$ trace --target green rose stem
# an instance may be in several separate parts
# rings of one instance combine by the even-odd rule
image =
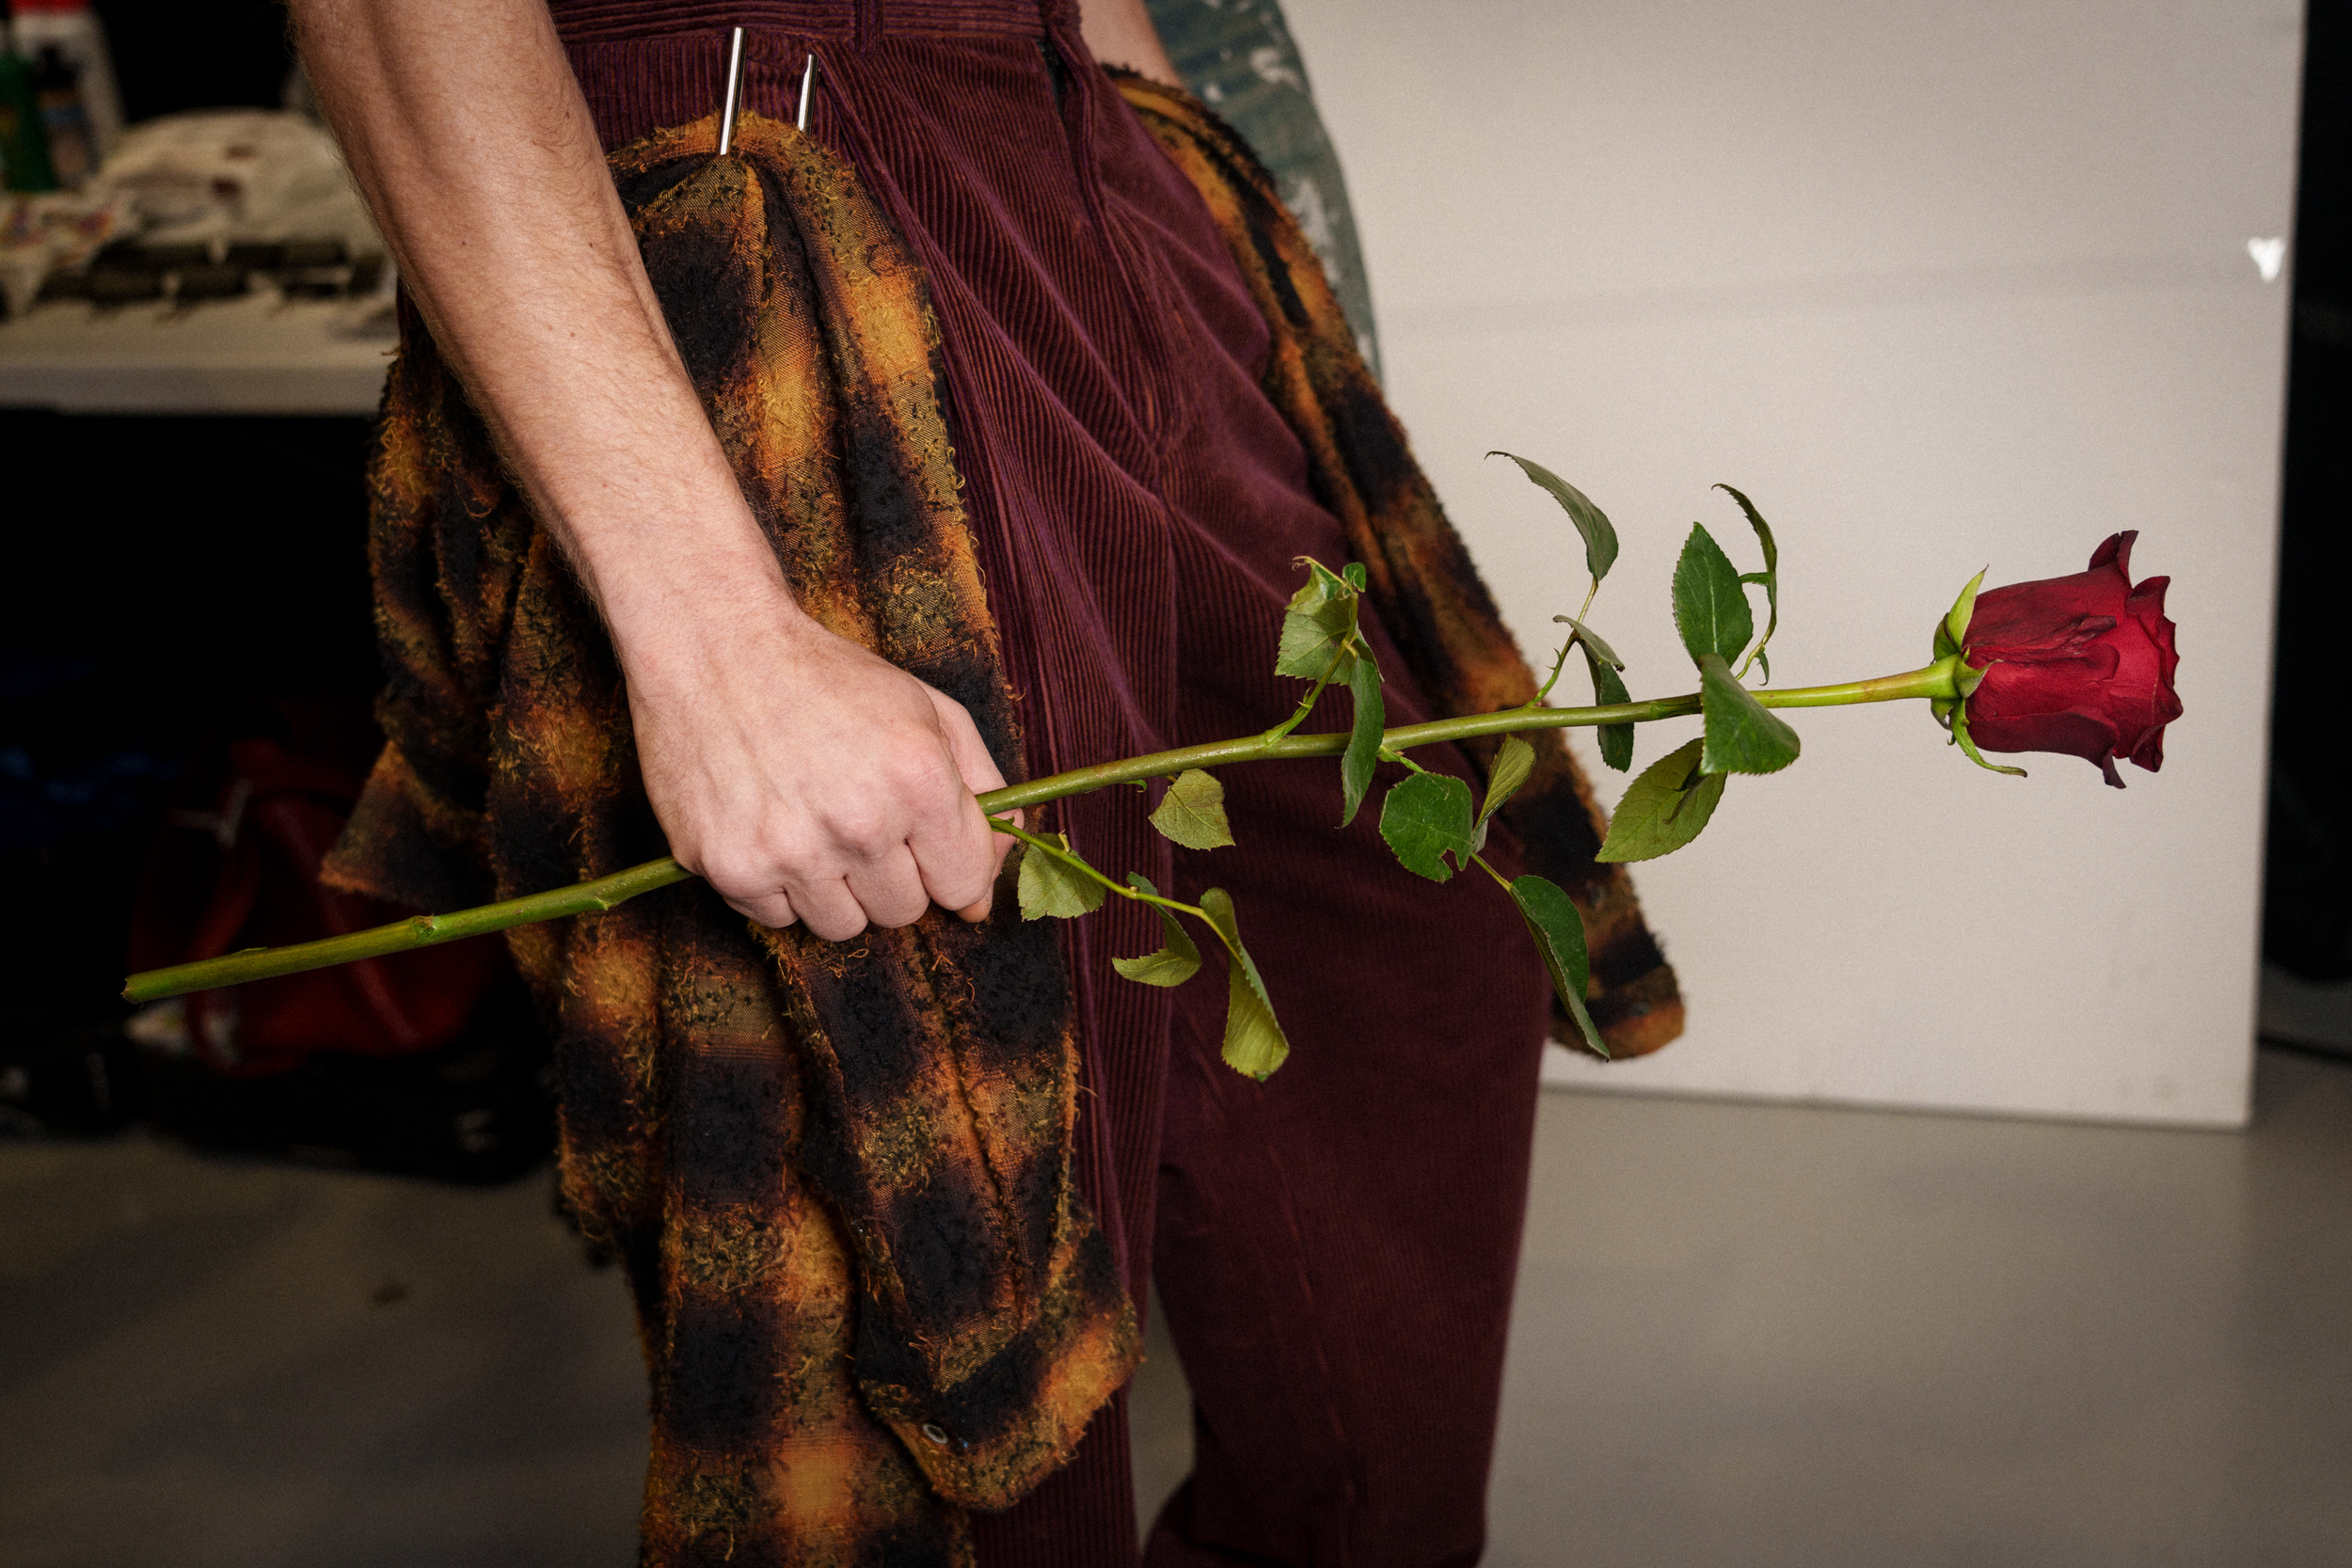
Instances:
[[[693,875],[665,856],[595,880],[444,914],[427,914],[342,936],[276,948],[257,948],[131,975],[122,993],[129,1002],[141,1003],[405,951],[561,917],[603,911],[638,895],[688,879]],[[991,816],[1123,784],[1173,776],[1188,768],[1263,760],[1340,755],[1350,744],[1348,733],[1254,736],[1181,748],[1083,768],[982,794],[977,802]],[[1384,730],[1380,749],[1389,752],[1485,736],[1533,730],[1635,723],[1698,715],[1702,698],[1695,692],[1663,699],[1570,708],[1520,707]],[[1752,692],[1765,708],[1830,706],[1910,699],[1960,701],[1956,655],[1907,673],[1836,685]]]

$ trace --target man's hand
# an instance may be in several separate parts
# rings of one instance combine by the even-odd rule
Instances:
[[[965,713],[938,691],[819,628],[794,604],[671,340],[587,111],[542,0],[292,0],[293,20],[319,98],[441,353],[455,367],[532,504],[604,613],[627,677],[646,790],[676,856],[750,916],[779,927],[798,918],[828,940],[915,920],[933,899],[979,919],[1009,840],[990,832],[971,795],[1003,784]]]
[[[991,831],[973,796],[1004,784],[966,711],[944,694],[861,647],[819,628],[787,600],[731,626],[703,627],[650,655],[626,658],[644,784],[677,860],[710,882],[734,908],[764,925],[781,927],[799,920],[819,938],[843,941],[871,924],[888,927],[912,924],[933,901],[977,922],[988,913],[994,877],[1012,840]]]

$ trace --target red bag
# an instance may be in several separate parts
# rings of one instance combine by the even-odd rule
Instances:
[[[130,962],[136,971],[210,958],[246,947],[305,942],[386,924],[417,912],[326,887],[317,879],[322,862],[340,835],[382,741],[363,699],[332,697],[273,701],[241,713],[194,756],[179,783],[144,868],[133,917]],[[191,1055],[216,1073],[245,1078],[280,1074],[322,1052],[375,1057],[406,1057],[438,1051],[459,1041],[492,991],[513,985],[510,960],[501,941],[468,941],[194,994],[144,1008],[129,1025],[134,1039],[167,1055]]]

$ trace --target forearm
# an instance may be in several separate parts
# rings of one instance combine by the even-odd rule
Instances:
[[[633,683],[652,676],[648,664],[692,662],[679,630],[739,614],[793,615],[773,558],[748,510],[664,325],[583,103],[543,4],[529,0],[293,0],[303,55],[361,187],[380,219],[405,281],[537,509],[610,620]]]
[[[746,914],[771,927],[801,921],[830,941],[917,919],[930,901],[981,919],[1007,840],[991,832],[973,797],[1004,782],[968,714],[951,700],[859,645],[826,632],[795,605],[668,334],[580,94],[540,0],[292,0],[306,64],[412,293],[545,524],[568,553],[607,621],[627,683],[640,776],[675,855]]]

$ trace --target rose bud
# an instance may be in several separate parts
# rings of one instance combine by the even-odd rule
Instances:
[[[2080,574],[1995,588],[1977,594],[1961,645],[1968,696],[1954,736],[1974,751],[2058,752],[2082,757],[2100,767],[2109,785],[2123,787],[2114,763],[2124,756],[2150,772],[2161,768],[2163,728],[2184,711],[2172,686],[2177,662],[2174,624],[2162,613],[2169,578],[2152,578],[2134,587],[2127,569],[2135,531],[2106,539]]]

